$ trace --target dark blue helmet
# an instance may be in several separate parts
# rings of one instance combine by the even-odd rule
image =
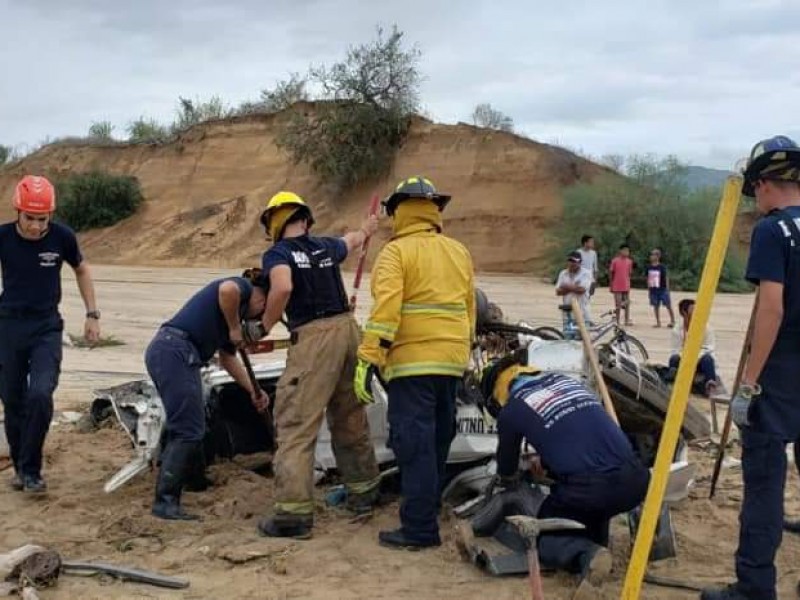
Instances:
[[[800,147],[790,138],[780,135],[763,140],[757,143],[752,149],[743,174],[744,178],[742,189],[742,194],[749,197],[755,197],[754,185],[757,180],[765,179],[800,182]]]

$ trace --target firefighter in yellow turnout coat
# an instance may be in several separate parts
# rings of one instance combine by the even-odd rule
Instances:
[[[393,220],[393,237],[380,252],[371,275],[374,304],[359,350],[355,381],[356,394],[363,403],[372,402],[371,382],[374,374],[382,375],[388,394],[389,444],[395,455],[401,474],[400,529],[380,532],[379,542],[387,547],[404,548],[438,546],[440,542],[437,516],[446,460],[455,431],[455,401],[457,386],[468,364],[475,322],[474,277],[471,256],[462,244],[443,235],[441,212],[451,197],[436,192],[432,182],[422,177],[414,177],[401,182],[383,205]]]

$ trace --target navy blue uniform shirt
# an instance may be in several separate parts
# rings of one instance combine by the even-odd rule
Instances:
[[[608,472],[619,468],[634,458],[634,451],[628,439],[607,413],[595,395],[575,379],[556,373],[549,373],[538,377],[520,376],[514,381],[508,403],[501,411],[498,420],[498,473],[504,477],[517,472],[522,438],[535,448],[548,472],[556,479],[572,475]]]
[[[349,310],[348,301],[342,281],[339,265],[347,258],[347,246],[342,238],[316,237],[304,235],[296,238],[285,238],[276,243],[263,254],[262,265],[264,277],[268,279],[270,270],[279,265],[289,266],[292,273],[292,293],[286,308],[290,330],[314,320],[343,313]]]
[[[230,340],[228,326],[219,303],[219,286],[226,281],[234,281],[240,289],[239,319],[243,319],[246,315],[247,307],[252,294],[253,288],[250,282],[240,277],[232,277],[224,279],[215,280],[200,290],[168,321],[163,325],[174,327],[187,333],[200,354],[200,360],[206,364],[218,349],[234,355],[236,350]]]
[[[797,269],[797,265],[792,264],[792,253],[800,253],[800,237],[793,229],[800,221],[800,207],[789,207],[781,211],[774,211],[760,220],[754,228],[751,239],[750,253],[745,277],[752,283],[758,285],[762,280],[784,284],[784,315],[779,334],[779,339],[792,334],[800,343],[800,280],[800,272],[791,273],[792,269]]]
[[[61,268],[64,261],[76,269],[83,260],[75,234],[69,227],[51,221],[49,228],[45,235],[37,240],[27,240],[18,233],[15,222],[0,225],[0,267],[2,271],[3,292],[0,296],[0,308],[29,311],[33,313],[49,313],[56,312],[61,299]]]

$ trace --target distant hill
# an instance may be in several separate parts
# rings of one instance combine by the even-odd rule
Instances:
[[[588,182],[611,172],[568,151],[507,133],[463,125],[441,125],[416,117],[405,140],[395,156],[390,174],[350,190],[338,191],[318,179],[305,164],[296,165],[275,144],[281,122],[291,117],[291,112],[240,117],[196,125],[171,142],[160,144],[93,143],[53,144],[0,169],[0,199],[11,199],[13,187],[25,173],[41,173],[57,179],[67,174],[95,170],[138,177],[146,200],[137,213],[114,226],[81,233],[82,248],[89,260],[100,263],[230,267],[258,264],[266,243],[258,219],[267,199],[278,190],[287,189],[301,194],[311,204],[316,222],[314,232],[337,235],[359,226],[373,191],[383,195],[401,179],[417,174],[431,175],[439,189],[454,196],[443,216],[445,231],[469,247],[478,271],[531,272],[545,267],[548,239],[544,232],[561,218],[563,187]],[[391,234],[391,222],[385,219],[369,250],[369,262]],[[0,202],[0,221],[14,217],[10,201]],[[309,110],[312,105],[298,105],[297,110]]]
[[[708,187],[718,188],[722,186],[725,180],[731,173],[730,171],[708,168],[700,166],[688,166],[685,178],[686,185],[692,190]]]

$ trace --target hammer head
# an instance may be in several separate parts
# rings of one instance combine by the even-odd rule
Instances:
[[[530,542],[534,542],[541,533],[549,531],[562,530],[571,530],[584,529],[585,527],[582,523],[572,520],[560,518],[538,519],[533,517],[520,515],[506,516],[506,520],[515,526],[523,536]]]

